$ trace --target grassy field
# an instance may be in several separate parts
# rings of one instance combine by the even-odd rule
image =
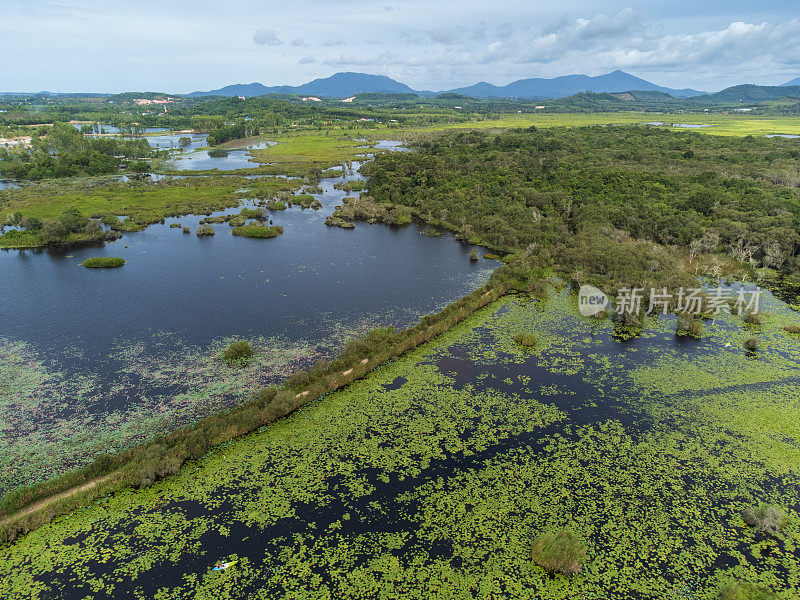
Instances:
[[[455,124],[436,125],[423,129],[413,129],[401,131],[415,131],[457,129],[531,127],[575,127],[595,125],[624,124],[641,124],[655,122],[662,122],[671,127],[673,123],[688,124],[701,124],[710,126],[691,130],[718,135],[762,135],[778,133],[785,134],[800,134],[800,118],[788,117],[757,117],[742,115],[708,114],[663,114],[632,112],[621,112],[617,113],[566,113],[562,114],[548,113],[505,116],[498,119]]]
[[[260,163],[276,163],[276,167],[291,172],[316,168],[324,169],[362,158],[365,153],[376,151],[368,147],[371,143],[354,139],[352,132],[345,130],[332,130],[326,134],[315,131],[301,131],[296,133],[275,135],[265,138],[279,143],[269,148],[251,151],[254,158]]]
[[[592,322],[579,318],[574,298],[562,292],[541,303],[508,297],[483,310],[443,336],[279,422],[222,447],[148,490],[123,492],[33,532],[0,551],[0,583],[10,599],[154,597],[163,599],[194,598],[463,598],[596,599],[609,597],[717,600],[721,586],[732,580],[750,581],[788,600],[800,591],[800,490],[797,373],[800,345],[779,328],[798,319],[780,303],[768,302],[769,317],[758,333],[764,342],[757,356],[747,355],[741,344],[752,333],[732,316],[707,325],[702,340],[676,342],[673,321],[651,319],[638,339],[620,342],[610,321]],[[549,575],[531,562],[531,544],[541,533],[569,526],[590,548],[583,571],[573,576]],[[762,502],[774,503],[789,513],[789,526],[776,538],[757,538],[741,517],[742,510]],[[523,348],[513,341],[520,332],[536,334],[536,349]],[[221,572],[211,570],[216,561],[236,561],[235,567]]]
[[[708,127],[692,128],[688,130],[708,134],[737,136],[779,134],[800,135],[800,119],[789,117],[756,117],[744,115],[704,114],[663,114],[632,112],[609,113],[549,113],[506,115],[497,118],[449,124],[436,124],[426,127],[408,128],[376,124],[373,128],[361,130],[357,133],[347,129],[332,129],[325,133],[315,130],[301,130],[288,134],[273,134],[251,139],[247,143],[270,140],[278,143],[274,146],[252,152],[254,159],[262,166],[254,168],[253,173],[303,175],[313,168],[324,169],[357,159],[366,152],[377,151],[364,148],[366,142],[358,141],[353,137],[374,141],[383,140],[405,140],[422,134],[450,130],[524,128],[531,127],[579,127],[597,125],[625,125],[663,122],[665,127],[679,131],[688,131],[684,128],[673,127],[673,123],[704,125]],[[228,147],[235,148],[238,144],[231,142]]]
[[[95,184],[90,180],[50,181],[17,189],[0,191],[0,222],[6,222],[13,212],[20,211],[24,217],[35,217],[41,219],[55,218],[67,208],[76,208],[87,216],[115,215],[128,217],[133,221],[145,223],[157,222],[166,217],[188,214],[200,214],[237,206],[242,196],[235,191],[247,187],[257,187],[259,195],[266,197],[281,190],[294,190],[299,188],[302,182],[280,178],[266,178],[254,181],[237,177],[209,177],[192,179],[178,179],[154,183],[127,183]]]

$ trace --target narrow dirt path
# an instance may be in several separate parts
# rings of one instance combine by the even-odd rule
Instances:
[[[38,501],[23,509],[11,515],[0,521],[0,525],[4,525],[9,522],[21,517],[31,514],[59,500],[90,489],[110,478],[110,474],[105,476],[96,478],[85,483],[79,486],[74,487],[60,493]]]

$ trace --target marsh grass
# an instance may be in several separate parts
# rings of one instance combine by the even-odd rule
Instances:
[[[752,336],[744,341],[744,346],[749,352],[754,352],[760,348],[761,344],[761,340]]]
[[[702,321],[687,313],[680,313],[677,318],[676,325],[676,335],[681,336],[690,336],[700,338],[703,332],[703,325]]]
[[[757,587],[753,584],[745,582],[732,581],[724,586],[720,592],[719,596],[719,600],[777,600],[777,596],[771,592]]]
[[[519,333],[514,337],[514,341],[521,346],[530,348],[536,346],[537,339],[535,335],[527,333]]]
[[[550,572],[569,575],[581,572],[587,557],[588,549],[585,543],[568,527],[557,531],[545,532],[535,539],[532,546],[531,555],[533,562]]]
[[[233,235],[251,238],[266,239],[276,237],[283,234],[283,227],[279,226],[266,226],[252,223],[250,224],[234,227],[231,231]]]
[[[762,505],[755,509],[749,508],[743,511],[742,517],[746,524],[754,528],[757,534],[772,537],[777,537],[781,531],[785,528],[788,523],[788,518],[785,512],[779,508],[773,505]]]
[[[93,257],[85,260],[81,265],[88,268],[117,268],[122,266],[126,263],[125,259],[118,257]]]

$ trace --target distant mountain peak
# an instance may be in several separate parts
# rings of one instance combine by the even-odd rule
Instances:
[[[633,90],[664,92],[679,98],[699,95],[704,92],[689,89],[677,90],[657,85],[618,69],[606,74],[595,76],[575,74],[552,78],[538,78],[522,79],[503,86],[499,86],[483,81],[467,87],[441,91],[481,98],[522,98],[539,99],[563,97],[586,91],[597,92],[623,92]],[[252,97],[276,93],[310,95],[322,97],[343,98],[362,93],[414,93],[427,96],[434,93],[416,91],[404,84],[384,75],[368,74],[356,72],[338,72],[328,77],[320,78],[298,86],[265,86],[259,83],[230,85],[217,90],[202,92],[194,92],[189,96],[204,96],[211,95]]]

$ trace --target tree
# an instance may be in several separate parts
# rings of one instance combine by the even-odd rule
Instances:
[[[55,244],[63,242],[67,239],[69,231],[60,220],[48,220],[50,219],[44,221],[40,235],[42,242],[49,244]]]
[[[88,222],[90,220],[82,214],[79,209],[75,208],[65,209],[60,215],[58,219],[62,225],[63,225],[67,232],[77,232],[82,231]]]

